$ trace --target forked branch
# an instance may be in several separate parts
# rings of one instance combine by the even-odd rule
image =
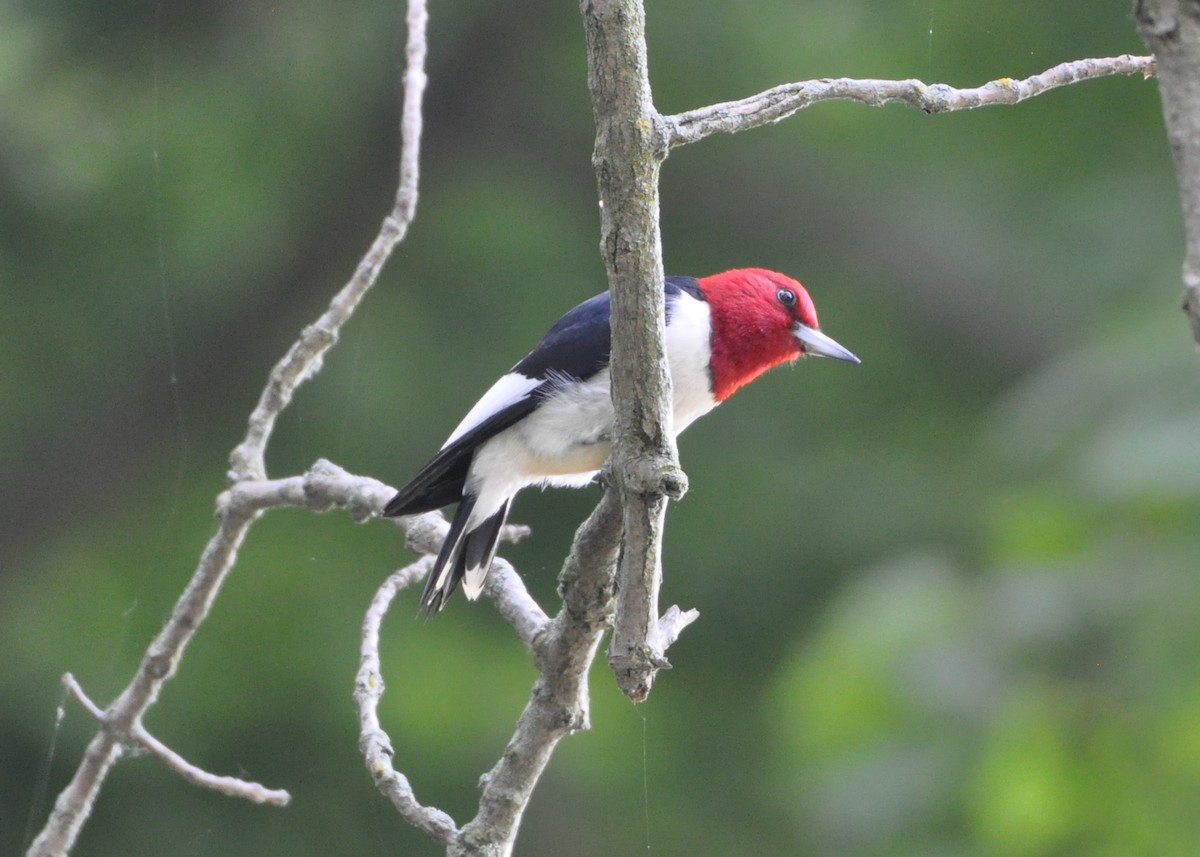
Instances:
[[[416,211],[422,97],[425,88],[426,18],[424,0],[409,0],[399,187],[393,208],[349,282],[335,296],[326,312],[304,332],[272,372],[249,422],[246,435],[230,455],[229,489],[217,501],[218,527],[202,553],[195,571],[162,630],[148,648],[132,680],[104,714],[103,726],[92,739],[72,780],[58,796],[49,818],[27,852],[35,857],[56,857],[70,852],[110,770],[121,755],[123,742],[136,741],[161,748],[160,758],[171,759],[171,751],[146,735],[140,721],[155,702],[164,683],[173,675],[186,647],[206,618],[225,578],[235,563],[240,545],[264,506],[251,500],[239,502],[239,488],[267,479],[263,455],[278,416],[288,404],[296,388],[319,371],[324,353],[335,343],[340,330],[374,282],[395,246],[402,240]],[[285,497],[296,500],[294,480],[280,487]],[[241,493],[252,496],[261,485],[254,485]]]

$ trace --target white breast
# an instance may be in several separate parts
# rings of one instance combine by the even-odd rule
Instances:
[[[672,323],[666,331],[666,345],[673,387],[674,429],[676,436],[696,419],[714,408],[717,403],[712,397],[709,369],[711,357],[711,313],[709,304],[682,293],[674,300]]]

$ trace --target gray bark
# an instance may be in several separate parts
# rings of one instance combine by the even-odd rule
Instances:
[[[1184,289],[1181,304],[1188,317],[1195,341],[1200,344],[1200,3],[1195,0],[1135,0],[1134,11],[1141,35],[1155,56],[1166,128],[1176,167],[1187,239],[1187,250],[1182,274]]]
[[[671,383],[665,359],[665,321],[659,216],[659,171],[669,149],[666,125],[652,103],[647,67],[643,6],[640,0],[584,0],[581,5],[586,33],[590,87],[597,130],[593,159],[601,204],[601,246],[612,297],[612,391],[617,420],[609,476],[622,502],[624,533],[618,571],[618,600],[609,660],[623,693],[638,702],[648,695],[656,670],[667,665],[659,632],[657,606],[661,569],[661,541],[668,497],[680,497],[686,489],[686,478],[679,468],[671,416]]]

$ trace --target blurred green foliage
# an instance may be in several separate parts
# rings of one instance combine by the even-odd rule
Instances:
[[[775,373],[687,432],[680,447],[693,489],[670,513],[664,601],[701,609],[647,705],[630,707],[601,666],[592,676],[594,731],[564,741],[528,812],[520,854],[819,855],[1192,855],[1200,838],[1200,455],[1196,352],[1175,303],[1182,250],[1176,191],[1154,81],[1114,78],[1058,91],[1020,106],[928,118],[908,108],[823,104],[777,126],[677,150],[662,176],[666,268],[696,275],[752,263],[782,269],[808,283],[827,329],[864,359],[860,368],[819,361]],[[0,281],[3,285],[0,608],[0,853],[18,853],[74,769],[95,724],[59,691],[67,669],[101,702],[119,692],[189,576],[212,526],[212,502],[267,369],[352,270],[394,193],[403,10],[399,4],[83,2],[0,4]],[[282,419],[268,462],[275,476],[300,472],[319,456],[398,485],[426,458],[471,403],[563,311],[602,288],[582,31],[574,5],[463,2],[433,7],[421,205],[410,236],[324,366]],[[350,699],[361,615],[379,579],[408,558],[391,526],[277,511],[256,525],[223,594],[146,725],[196,764],[292,790],[290,809],[252,807],[187,785],[149,758],[126,759],[110,777],[77,854],[437,854],[374,792],[358,758]],[[913,77],[962,85],[1032,74],[1065,59],[1141,51],[1125,1],[997,4],[934,0],[694,4],[661,0],[648,8],[652,78],[661,110],[679,111],[810,76]],[[385,626],[385,721],[419,796],[465,819],[522,706],[534,673],[528,657],[487,605],[460,603],[425,625],[401,602]],[[506,551],[541,599],[551,599],[561,557],[596,490],[523,495],[515,514],[535,535]]]

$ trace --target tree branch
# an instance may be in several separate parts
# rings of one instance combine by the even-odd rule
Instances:
[[[299,338],[272,371],[258,403],[250,416],[246,437],[230,454],[229,482],[266,478],[264,455],[277,418],[290,401],[298,386],[320,371],[325,352],[336,343],[340,329],[351,316],[366,293],[374,284],[394,249],[404,238],[415,215],[418,193],[420,139],[423,125],[422,101],[427,79],[425,71],[427,14],[425,0],[408,0],[406,63],[404,77],[404,105],[402,110],[399,185],[392,210],[384,220],[377,235],[349,281],[334,297],[325,313],[302,331]]]
[[[26,853],[32,857],[63,855],[71,850],[113,763],[120,757],[122,742],[137,740],[143,714],[153,705],[163,684],[173,675],[187,645],[205,619],[223,581],[236,560],[238,549],[263,506],[239,499],[238,488],[247,481],[265,480],[264,452],[279,413],[287,406],[296,388],[319,371],[324,353],[336,342],[338,332],[374,282],[394,247],[404,236],[415,213],[422,100],[425,85],[426,19],[424,0],[409,0],[407,64],[405,74],[399,186],[393,208],[349,282],[339,291],[324,314],[302,332],[295,344],[270,374],[260,400],[250,417],[246,436],[231,454],[230,489],[217,499],[218,528],[203,551],[194,574],[163,629],[148,648],[133,679],[104,715],[103,727],[90,742],[72,780],[58,796],[47,822]],[[292,504],[297,498],[295,481],[285,481],[277,486],[282,504]],[[255,496],[253,488],[242,493]]]
[[[668,497],[679,498],[686,490],[686,478],[679,468],[672,424],[672,394],[665,353],[665,320],[658,189],[660,167],[668,152],[666,124],[653,105],[648,77],[643,8],[640,0],[582,0],[582,10],[587,38],[589,81],[597,129],[593,160],[602,206],[601,243],[612,299],[611,380],[616,419],[609,472],[623,507],[624,536],[618,573],[619,595],[609,659],[623,693],[638,702],[647,696],[657,669],[668,666],[659,636],[657,603],[661,576],[661,542]]]
[[[813,104],[836,100],[850,100],[877,107],[894,102],[906,104],[931,114],[998,105],[1012,105],[1055,88],[1105,76],[1141,74],[1150,78],[1155,72],[1155,58],[1123,55],[1116,57],[1065,62],[1024,80],[1000,78],[975,88],[957,89],[945,84],[927,84],[915,79],[897,81],[843,78],[814,80],[783,84],[740,100],[716,104],[665,117],[671,148],[701,140],[715,133],[735,133],[780,121]]]
[[[318,460],[305,475],[274,480],[238,482],[219,496],[216,505],[221,525],[202,555],[200,565],[159,637],[151,644],[133,681],[106,713],[99,710],[69,673],[62,679],[77,700],[104,724],[104,728],[94,737],[73,780],[59,796],[49,821],[28,854],[66,854],[72,846],[65,836],[78,833],[112,764],[122,755],[122,743],[139,743],[191,782],[259,802],[284,805],[288,793],[205,772],[187,762],[147,732],[141,723],[141,716],[152,706],[163,683],[172,676],[187,643],[205,618],[250,524],[268,509],[295,507],[318,513],[344,509],[359,523],[379,515],[396,490],[373,478],[354,475],[325,460]],[[506,591],[500,600],[511,604],[511,621],[532,638],[538,627],[536,614],[528,607],[532,602],[515,573],[501,574]],[[439,513],[396,519],[426,552],[435,554],[449,526]],[[527,527],[506,527],[503,537],[513,541],[528,533]]]
[[[394,747],[378,720],[378,704],[385,690],[379,653],[380,624],[398,592],[427,575],[434,559],[429,555],[391,575],[378,590],[364,617],[360,663],[354,694],[360,722],[360,751],[377,786],[409,822],[446,847],[448,855],[510,855],[524,809],[559,740],[575,731],[589,728],[587,674],[612,615],[616,559],[621,533],[620,509],[612,492],[608,492],[579,530],[559,578],[565,606],[553,620],[548,620],[527,592],[508,562],[494,563],[486,591],[533,652],[539,672],[528,703],[501,759],[481,781],[483,789],[477,816],[460,830],[443,810],[418,803],[408,779],[393,767]]]
[[[1200,9],[1195,2],[1176,0],[1136,0],[1134,10],[1141,35],[1154,54],[1157,64],[1165,123],[1174,159],[1180,191],[1184,225],[1187,237],[1187,250],[1182,272],[1184,290],[1180,304],[1188,316],[1194,340],[1200,345]]]
[[[621,511],[613,491],[606,491],[598,506],[579,529],[559,577],[563,607],[538,638],[534,654],[539,674],[515,731],[499,761],[482,779],[483,789],[479,811],[448,850],[448,856],[483,855],[502,857],[511,853],[523,812],[559,740],[573,732],[590,729],[587,675],[602,636],[611,620],[617,555],[621,536]]]
[[[66,854],[70,851],[112,765],[121,756],[121,743],[134,740],[134,725],[154,703],[161,687],[173,674],[186,645],[205,618],[225,576],[234,563],[240,545],[250,525],[259,513],[227,506],[224,514],[218,509],[219,527],[202,553],[198,566],[188,586],[180,597],[166,625],[147,650],[134,677],[105,715],[104,726],[89,743],[79,767],[68,785],[59,795],[46,825],[30,847],[28,854],[43,857]]]
[[[536,650],[541,636],[550,624],[548,616],[530,595],[512,565],[504,559],[496,558],[492,564],[484,591],[495,604],[499,613],[513,628],[519,639],[532,651]]]
[[[191,764],[150,734],[140,722],[134,724],[132,737],[149,752],[181,776],[196,785],[212,789],[232,797],[242,798],[258,803],[286,806],[290,801],[290,794],[284,790],[269,789],[259,784],[232,777],[211,774]],[[106,721],[106,715],[87,695],[73,675],[68,673],[63,676],[63,683],[72,696],[95,718],[103,725]]]
[[[359,671],[356,676],[354,698],[359,713],[360,731],[359,745],[368,769],[378,788],[393,804],[407,821],[443,845],[451,845],[460,831],[451,817],[439,808],[424,806],[417,801],[408,779],[393,767],[394,750],[390,739],[379,723],[377,706],[385,690],[378,647],[380,626],[392,601],[398,592],[424,577],[431,570],[434,558],[428,555],[416,562],[394,573],[380,586],[371,602],[364,619]]]
[[[658,631],[664,649],[669,648],[675,642],[686,627],[700,618],[699,610],[693,609],[684,612],[677,605],[672,605],[658,621]]]

